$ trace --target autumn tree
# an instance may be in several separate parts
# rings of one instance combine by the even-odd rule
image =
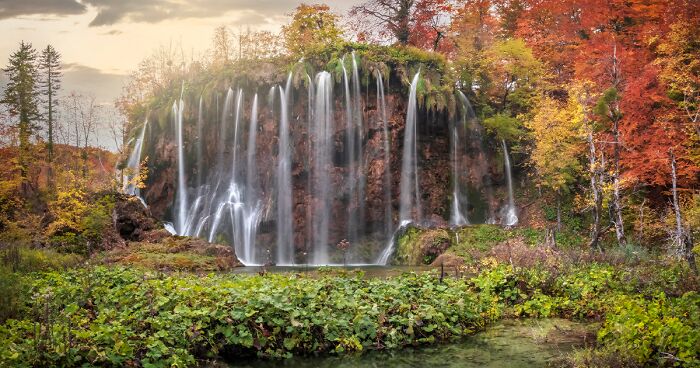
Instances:
[[[570,91],[568,100],[564,103],[545,95],[537,104],[533,117],[525,123],[533,142],[529,160],[537,173],[539,186],[549,189],[556,193],[558,204],[563,194],[569,193],[573,190],[570,185],[578,180],[582,172],[581,156],[585,150],[585,108],[580,102],[583,86],[573,86]],[[558,224],[560,228],[560,206],[558,205]]]
[[[324,48],[325,46],[337,43],[342,40],[341,36],[342,32],[338,25],[338,16],[330,11],[330,9],[327,5],[319,4],[310,5],[304,4],[300,4],[292,15],[292,19],[291,23],[282,27],[282,32],[285,46],[289,53],[295,56],[302,56]]]
[[[473,80],[472,88],[476,87],[479,91],[480,98],[485,105],[481,112],[485,117],[484,126],[499,137],[510,141],[520,134],[521,116],[529,111],[533,106],[541,84],[543,80],[544,71],[540,62],[534,56],[532,52],[522,40],[513,39],[496,42],[483,52],[484,60],[481,66],[482,70],[476,72],[477,79]]]
[[[411,30],[408,42],[411,45],[427,50],[447,52],[451,47],[450,43],[444,42],[449,30],[450,22],[450,17],[453,11],[453,7],[451,2],[446,0],[417,0],[413,17],[413,26]]]
[[[700,17],[697,17],[694,25],[683,22],[673,23],[670,31],[658,47],[659,57],[655,62],[661,69],[660,77],[668,87],[670,97],[676,102],[679,114],[682,118],[683,123],[700,139],[700,57]]]
[[[620,135],[620,125],[623,115],[620,108],[620,101],[621,97],[618,92],[621,81],[620,81],[617,57],[614,51],[613,56],[611,70],[611,77],[613,81],[613,87],[606,90],[598,101],[595,108],[595,112],[603,121],[608,123],[610,132],[611,139],[609,143],[612,147],[612,167],[610,176],[612,180],[612,197],[610,203],[611,220],[615,228],[617,241],[622,245],[625,241],[625,235],[622,208],[621,189],[622,191],[620,162],[622,141]]]
[[[32,135],[38,128],[37,121],[40,116],[38,107],[39,103],[38,99],[39,93],[37,82],[39,77],[36,65],[37,53],[30,43],[22,41],[19,47],[10,57],[8,65],[4,70],[8,80],[3,96],[2,102],[6,105],[11,116],[17,119],[17,123],[19,138],[19,152],[18,163],[21,177],[25,182],[28,173],[30,145],[30,139]]]
[[[47,128],[47,144],[49,171],[49,183],[52,183],[52,167],[54,155],[54,132],[55,118],[58,102],[57,94],[60,89],[61,83],[61,55],[49,44],[42,52],[39,62],[39,70],[41,74],[39,84],[41,92],[45,105],[45,111],[44,118]]]
[[[89,95],[85,95],[72,91],[66,98],[66,104],[67,114],[66,119],[73,132],[74,144],[76,148],[80,149],[82,165],[80,170],[83,178],[87,178],[88,174],[88,168],[89,148],[96,132],[100,110],[100,106],[98,105],[94,96]]]
[[[350,13],[356,20],[356,30],[362,41],[373,36],[380,40],[392,40],[401,45],[411,45],[431,50],[436,50],[445,36],[448,29],[452,6],[451,2],[447,0],[369,0],[359,5],[352,7]]]
[[[226,65],[232,61],[234,52],[233,47],[233,37],[227,26],[221,25],[215,29],[212,41],[212,65]]]
[[[245,60],[256,60],[273,58],[282,55],[284,50],[283,43],[280,39],[279,35],[268,31],[252,31],[249,27],[244,31],[240,31],[237,36],[238,42],[238,59]]]
[[[184,55],[180,46],[175,43],[161,46],[139,63],[138,68],[132,72],[129,79],[115,103],[120,112],[130,121],[139,121],[144,111],[146,103],[150,97],[160,94],[164,94],[170,91],[181,88],[182,82],[187,71],[187,66]]]

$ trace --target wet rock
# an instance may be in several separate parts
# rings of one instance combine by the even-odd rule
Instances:
[[[158,220],[153,217],[149,209],[144,206],[138,198],[132,196],[118,195],[116,198],[113,215],[114,222],[114,226],[121,238],[131,241],[139,241],[146,232],[156,229],[159,224]]]
[[[398,238],[396,251],[392,263],[404,265],[414,265],[429,264],[448,249],[451,243],[448,229],[444,228],[421,229],[413,226],[408,226]]]

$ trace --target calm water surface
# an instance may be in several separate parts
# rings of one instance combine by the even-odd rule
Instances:
[[[498,368],[555,367],[560,366],[564,355],[593,341],[594,326],[581,324],[559,319],[548,319],[544,320],[504,320],[490,326],[484,331],[457,342],[382,352],[372,351],[361,355],[341,356],[303,357],[274,361],[257,360],[237,361],[214,364],[218,367],[267,368],[278,367],[323,368],[398,367],[418,367],[422,368],[443,367],[466,368],[487,367]]]

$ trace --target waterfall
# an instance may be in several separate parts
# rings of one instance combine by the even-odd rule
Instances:
[[[249,199],[256,199],[257,195],[256,190],[256,160],[255,162],[256,154],[257,130],[257,119],[258,99],[258,95],[255,93],[253,100],[251,111],[249,133],[247,149],[246,181],[246,197]]]
[[[329,264],[328,256],[330,211],[331,203],[330,170],[332,163],[332,151],[334,127],[333,114],[334,103],[332,89],[332,78],[329,72],[320,72],[316,77],[316,89],[314,106],[312,130],[313,134],[312,157],[312,186],[310,191],[317,196],[312,214],[312,238],[313,250],[311,259],[313,264]]]
[[[277,265],[283,265],[294,264],[294,259],[293,255],[294,247],[292,201],[291,162],[290,131],[288,117],[288,100],[286,96],[286,92],[280,85],[279,89],[280,95],[280,110],[279,141],[277,175],[276,179],[277,187]]]
[[[128,173],[126,175],[123,189],[125,193],[138,197],[145,206],[144,200],[140,196],[140,188],[136,185],[132,181],[139,176],[140,172],[142,150],[148,121],[146,120],[143,125],[141,131],[134,144],[134,147],[127,162]]]
[[[189,129],[184,126],[184,96],[172,102],[172,116],[158,125],[169,127],[172,144],[175,196],[170,209],[175,233],[231,244],[243,265],[258,265],[270,262],[279,265],[292,265],[297,262],[318,265],[340,263],[341,253],[335,246],[343,237],[350,242],[350,249],[341,256],[351,264],[371,263],[384,265],[390,260],[399,234],[410,223],[421,225],[426,214],[433,215],[435,201],[431,200],[431,211],[424,210],[418,170],[428,170],[426,162],[419,165],[418,104],[417,95],[421,76],[420,71],[412,76],[406,107],[402,141],[393,142],[397,134],[389,122],[396,112],[391,98],[386,74],[374,69],[371,76],[360,75],[362,62],[354,52],[349,52],[338,66],[338,75],[324,70],[314,75],[295,67],[303,84],[308,83],[308,91],[295,90],[292,72],[274,85],[251,85],[250,81],[233,78],[237,83],[234,87],[191,97],[199,99],[196,113],[192,105]],[[451,179],[443,184],[450,186],[449,222],[455,227],[499,218],[504,225],[514,225],[518,220],[513,196],[512,169],[508,149],[503,141],[504,167],[508,188],[508,199],[501,208],[494,204],[490,182],[492,150],[485,150],[486,141],[467,97],[456,90],[457,112],[443,129],[443,113],[429,113],[421,124],[440,126],[430,133],[440,137],[431,144],[450,141],[444,156],[436,158],[450,165]],[[127,167],[137,171],[144,148],[147,122],[134,133]],[[374,77],[376,86],[368,85],[366,91],[361,90],[363,77]],[[127,184],[124,191],[138,196],[139,188]],[[401,162],[394,162],[392,154],[401,155]],[[441,154],[443,147],[425,153]],[[365,120],[365,109],[373,120]]]
[[[379,116],[382,122],[382,126],[384,138],[383,146],[384,152],[384,190],[385,212],[385,233],[386,239],[391,239],[394,230],[391,191],[392,178],[391,173],[391,163],[390,140],[388,126],[388,121],[385,96],[383,80],[381,73],[377,70],[376,74],[377,92],[377,105]]]
[[[351,151],[354,155],[351,159],[354,163],[354,172],[349,172],[354,181],[357,177],[355,192],[351,194],[356,208],[351,207],[351,217],[349,223],[349,231],[348,238],[352,244],[360,240],[360,234],[364,234],[365,197],[364,193],[365,191],[366,171],[364,165],[364,153],[363,146],[364,132],[361,101],[361,94],[358,67],[354,50],[351,54],[352,60],[352,71],[351,120],[348,124],[353,126],[353,129],[348,133],[353,135],[353,146]]]
[[[452,181],[453,190],[452,195],[451,224],[454,226],[461,226],[469,224],[466,212],[468,208],[468,199],[465,193],[462,193],[462,188],[464,184],[468,168],[464,166],[463,154],[466,153],[467,125],[471,117],[469,113],[473,114],[467,98],[460,90],[458,94],[461,109],[460,110],[459,119],[452,124],[451,144],[450,146],[452,158]]]
[[[203,156],[203,126],[204,122],[203,115],[203,100],[202,96],[200,96],[198,108],[197,127],[196,151],[197,159],[197,164],[196,168],[197,176],[197,187],[201,188],[202,184]]]
[[[224,155],[226,148],[226,144],[228,129],[228,118],[231,113],[231,105],[233,101],[234,92],[233,92],[232,88],[228,88],[221,115],[220,126],[220,131],[218,151],[218,159],[219,171],[218,175],[220,176],[224,166]]]
[[[504,167],[506,175],[508,192],[508,202],[504,210],[504,214],[502,222],[504,226],[512,226],[516,225],[518,221],[517,210],[515,204],[512,179],[511,164],[507,147],[505,140],[503,138],[502,143],[504,158]]]
[[[354,104],[350,88],[350,78],[345,63],[345,55],[341,59],[343,75],[344,94],[345,104],[345,122],[346,126],[345,133],[346,134],[345,145],[346,160],[347,166],[346,180],[348,184],[349,202],[347,210],[348,217],[347,226],[347,236],[352,241],[356,238],[358,223],[356,208],[357,204],[356,192],[357,188],[356,157],[356,125],[354,119]]]
[[[242,257],[246,264],[256,262],[256,252],[255,245],[257,230],[261,213],[257,190],[257,170],[256,161],[257,139],[257,121],[258,95],[254,94],[250,118],[249,135],[247,147],[246,182],[244,216],[244,227],[243,232],[244,236],[243,243],[243,253]]]
[[[420,196],[418,179],[417,160],[417,87],[420,75],[418,71],[412,79],[409,96],[404,133],[402,164],[400,183],[400,198],[399,227],[391,237],[387,241],[387,245],[382,252],[377,260],[376,264],[387,265],[394,248],[394,241],[398,232],[404,227],[410,223],[420,223]]]
[[[243,90],[239,89],[237,93],[234,120],[233,143],[231,148],[232,154],[231,169],[230,186],[233,187],[238,185],[238,169],[239,169],[237,153],[239,148],[239,133],[241,106],[243,98]]]
[[[177,155],[178,165],[178,183],[176,199],[177,206],[176,227],[177,234],[183,234],[185,230],[185,226],[187,218],[187,186],[185,176],[185,160],[184,153],[183,124],[184,102],[182,98],[180,98],[179,103],[173,103],[173,115],[176,122]]]
[[[307,112],[306,110],[307,124],[306,145],[307,151],[305,165],[306,170],[310,173],[307,177],[306,190],[306,195],[308,199],[313,192],[313,176],[314,172],[312,168],[314,161],[313,147],[314,141],[312,135],[314,128],[314,111],[315,92],[314,81],[308,73],[306,75],[308,85],[307,90]],[[303,262],[308,264],[310,260],[310,256],[309,251],[314,247],[313,240],[314,238],[313,217],[315,205],[313,201],[308,201],[306,209],[306,240],[303,253],[304,257]]]
[[[416,125],[417,111],[417,89],[420,73],[419,71],[414,77],[411,84],[404,133],[404,140],[400,186],[400,214],[399,219],[401,226],[411,222],[420,222],[420,199],[417,164],[417,129]]]

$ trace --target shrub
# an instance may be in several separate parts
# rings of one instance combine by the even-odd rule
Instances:
[[[0,328],[0,366],[133,365],[153,366],[194,365],[197,357],[225,354],[277,357],[324,352],[340,352],[401,347],[410,344],[423,344],[471,333],[495,317],[497,312],[491,299],[483,299],[461,280],[439,280],[434,274],[408,274],[388,279],[364,279],[358,276],[324,276],[309,278],[296,275],[198,275],[145,273],[127,269],[98,267],[94,269],[42,274],[31,279],[32,300],[29,307],[47,311],[48,318],[26,316],[20,320],[10,320]],[[44,339],[42,334],[47,334],[54,339]],[[41,324],[41,329],[35,329],[35,323]]]
[[[599,341],[605,344],[611,354],[617,354],[623,359],[629,359],[644,365],[700,366],[700,295],[695,292],[689,292],[678,298],[668,298],[662,293],[650,300],[638,297],[621,297],[615,301],[612,312],[607,315],[605,323],[598,334]]]

